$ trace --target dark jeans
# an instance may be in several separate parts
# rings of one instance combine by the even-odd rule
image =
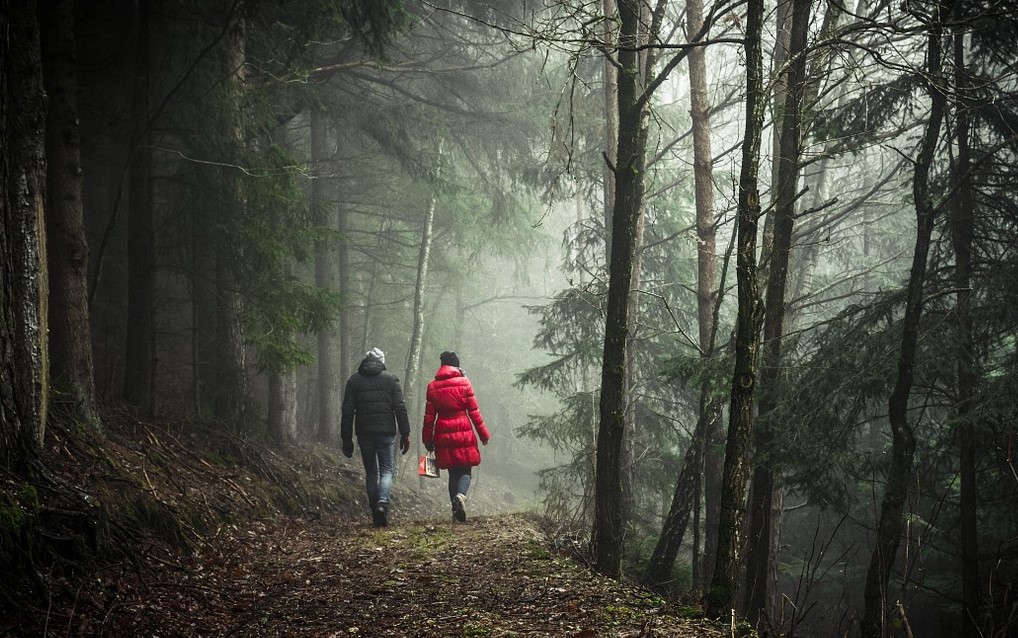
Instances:
[[[457,494],[461,494],[466,495],[470,485],[471,479],[471,467],[454,467],[448,469],[449,483],[449,490],[450,500],[454,499]]]
[[[370,508],[374,508],[377,503],[389,503],[393,480],[393,464],[396,439],[395,435],[358,436],[358,445],[360,449],[365,470],[365,485]]]

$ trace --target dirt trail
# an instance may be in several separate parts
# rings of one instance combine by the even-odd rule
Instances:
[[[291,523],[257,523],[248,529],[226,529],[203,549],[179,564],[157,559],[138,577],[123,573],[110,579],[105,595],[82,601],[75,618],[53,618],[69,630],[54,635],[279,637],[286,636],[491,636],[628,636],[719,637],[718,629],[678,617],[659,598],[596,576],[585,567],[554,550],[531,518],[515,515],[470,519],[465,525],[443,521],[399,522],[379,530],[366,523],[337,522]]]
[[[51,539],[65,539],[43,552],[36,543],[23,550],[28,573],[0,575],[0,636],[101,636],[110,638],[399,636],[414,637],[522,636],[718,638],[718,627],[681,617],[681,611],[644,592],[601,577],[557,549],[534,516],[511,514],[470,517],[464,525],[452,523],[442,483],[428,484],[424,490],[399,485],[391,527],[373,528],[364,507],[361,469],[324,446],[303,446],[274,451],[216,430],[144,423],[126,417],[108,420],[105,436],[51,430],[45,450],[45,462],[63,477],[61,484],[79,486],[70,493],[41,490],[51,512],[66,512],[91,533],[51,526]],[[480,499],[469,503],[468,512],[490,512],[506,505]],[[95,542],[102,560],[89,560],[82,542]],[[88,508],[80,504],[80,493],[91,494]]]

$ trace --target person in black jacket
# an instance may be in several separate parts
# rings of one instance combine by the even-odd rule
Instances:
[[[352,459],[354,447],[352,434],[356,433],[366,475],[366,489],[374,525],[380,527],[388,524],[388,511],[393,478],[394,449],[398,432],[401,452],[405,455],[409,450],[410,429],[407,411],[399,381],[395,375],[386,371],[383,351],[376,347],[366,354],[357,372],[347,381],[342,408],[341,435],[344,455]]]

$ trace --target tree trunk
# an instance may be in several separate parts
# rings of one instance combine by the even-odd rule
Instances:
[[[102,428],[96,405],[87,276],[89,257],[84,228],[80,147],[81,143],[78,124],[76,51],[73,27],[73,1],[60,0],[47,5],[39,14],[45,86],[49,100],[46,117],[47,191],[46,225],[50,299],[49,306],[49,322],[52,404],[58,405],[78,422],[96,429]]]
[[[615,176],[612,167],[617,165],[618,155],[619,104],[618,99],[618,72],[615,65],[607,58],[603,66],[604,82],[605,128],[604,132],[606,165],[604,171],[603,195],[604,199],[604,216],[606,251],[610,256],[611,246],[613,208],[615,200]],[[616,0],[603,0],[603,15],[607,18],[604,22],[605,30],[603,37],[605,50],[612,50],[616,46],[618,37],[617,24],[614,18],[617,14]]]
[[[761,45],[763,13],[763,0],[749,0],[748,5],[745,45],[747,70],[746,121],[742,152],[737,224],[737,261],[738,311],[735,341],[735,364],[732,381],[728,436],[726,448],[717,552],[713,576],[706,597],[707,617],[728,619],[734,608],[738,586],[739,552],[745,505],[744,496],[749,470],[749,447],[752,430],[754,397],[761,317],[759,296],[757,288],[756,257],[759,211],[759,159],[764,103]]]
[[[698,419],[691,442],[683,460],[669,509],[659,538],[644,574],[644,581],[647,586],[662,593],[667,593],[672,579],[673,567],[684,537],[692,509],[695,503],[698,475],[702,468],[702,456],[703,446],[698,443],[706,437],[706,432],[709,427],[709,412],[703,411]]]
[[[268,384],[267,417],[268,429],[271,440],[277,445],[281,447],[294,443],[297,437],[297,374],[296,369],[269,372],[267,380]]]
[[[697,244],[697,306],[699,346],[702,359],[712,358],[716,322],[714,317],[718,299],[713,179],[713,158],[711,149],[709,107],[707,92],[705,48],[695,47],[688,54],[696,214]],[[693,438],[686,452],[663,528],[645,574],[645,579],[650,586],[660,588],[670,580],[674,562],[683,539],[691,510],[699,512],[700,475],[705,469],[709,434],[716,426],[720,405],[710,400],[710,386],[706,382],[701,389],[701,408]],[[687,4],[686,41],[693,41],[703,25],[703,0],[690,0]],[[699,544],[694,542],[694,578],[702,581],[698,558]],[[716,526],[716,508],[709,508],[706,523],[708,530]],[[717,466],[718,454],[711,454],[709,461]],[[716,502],[717,492],[709,495],[712,503]]]
[[[0,48],[0,229],[0,399],[0,467],[23,473],[41,444],[46,420],[48,387],[47,318],[47,277],[45,251],[45,120],[46,102],[41,71],[40,45],[35,1],[5,1],[0,9],[0,32],[5,33]]]
[[[151,174],[149,59],[149,2],[137,3],[135,63],[132,85],[132,113],[131,159],[128,186],[128,274],[126,346],[125,355],[124,399],[143,414],[151,415],[153,405],[153,324],[154,320],[153,213]]]
[[[614,169],[616,189],[613,208],[607,310],[602,371],[595,485],[595,510],[592,541],[596,571],[615,578],[621,575],[621,558],[624,529],[624,510],[621,460],[626,414],[626,344],[628,333],[628,313],[637,231],[643,206],[647,135],[646,106],[642,100],[640,58],[635,46],[640,42],[641,1],[625,0],[619,3],[620,25],[618,60],[622,70],[619,74],[618,105],[619,111],[618,162]]]
[[[945,98],[942,87],[936,84],[942,81],[942,19],[946,19],[950,13],[941,2],[929,28],[927,59],[927,88],[931,101],[931,110],[914,170],[913,193],[917,222],[916,240],[908,287],[896,381],[888,401],[892,444],[885,489],[881,504],[874,547],[866,575],[864,597],[864,616],[861,624],[862,638],[879,638],[884,635],[884,628],[887,617],[888,584],[902,532],[902,522],[912,471],[912,464],[916,443],[914,431],[907,414],[908,402],[912,387],[930,242],[938,207],[934,204],[930,181],[930,171],[940,132],[945,109]]]
[[[339,241],[336,247],[337,255],[338,279],[338,290],[342,306],[340,310],[338,321],[339,343],[339,377],[340,385],[338,391],[341,394],[346,381],[353,373],[352,330],[351,312],[349,307],[353,294],[350,266],[350,241],[349,236],[350,224],[348,204],[340,196],[339,185],[337,185],[336,217],[337,229],[340,235]],[[337,136],[337,147],[343,139]]]
[[[417,390],[417,377],[420,365],[420,356],[424,327],[424,298],[433,234],[433,226],[435,211],[437,204],[437,193],[433,193],[424,217],[417,263],[417,273],[414,291],[414,299],[413,320],[406,361],[404,384],[404,398],[409,411],[411,423],[419,423],[423,417],[419,407],[419,394]],[[439,140],[437,156],[439,164],[436,170],[436,177],[440,177],[444,142]]]
[[[783,80],[784,98],[779,135],[779,153],[774,160],[776,167],[775,178],[773,239],[769,256],[764,313],[764,342],[760,373],[761,391],[758,415],[760,422],[754,433],[755,460],[750,490],[748,546],[746,564],[745,612],[750,623],[758,626],[762,614],[768,611],[769,574],[772,560],[773,498],[778,478],[768,459],[774,436],[766,418],[777,406],[781,370],[783,329],[788,272],[798,189],[802,103],[806,65],[805,49],[812,0],[789,0],[791,7],[787,62]]]
[[[240,428],[245,422],[248,397],[248,386],[241,319],[242,309],[241,284],[237,263],[241,260],[240,247],[223,245],[216,253],[216,286],[217,300],[216,323],[216,369],[217,373],[214,415],[219,422]],[[232,153],[219,171],[223,201],[222,213],[225,226],[238,232],[244,223],[246,203],[242,177],[235,165],[245,144],[241,109],[245,80],[244,72],[246,27],[244,17],[229,0],[224,8],[230,17],[223,41],[223,63],[224,120]]]
[[[975,221],[975,200],[971,183],[970,114],[963,100],[969,86],[965,55],[965,29],[959,28],[953,35],[956,100],[954,104],[956,115],[957,157],[954,169],[957,188],[950,221],[951,238],[955,254],[955,283],[957,290],[956,318],[958,329],[957,351],[958,437],[960,460],[960,507],[961,565],[964,638],[977,638],[981,635],[978,622],[981,597],[979,574],[977,514],[978,494],[976,483],[976,441],[973,415],[977,381],[974,359],[975,346],[972,301],[973,242]],[[961,2],[954,7],[956,25],[964,24],[960,14]]]
[[[337,213],[328,197],[327,188],[330,181],[326,179],[327,170],[323,170],[327,163],[328,132],[323,115],[317,108],[312,108],[310,116],[310,136],[311,159],[316,175],[311,184],[311,204],[316,214],[320,228],[329,234],[329,239],[318,241],[314,259],[316,287],[327,290],[337,290],[338,254],[335,243],[330,234],[337,230],[335,220]],[[317,383],[318,421],[316,439],[322,442],[331,442],[337,439],[336,429],[340,420],[341,394],[347,378],[341,374],[340,360],[343,355],[340,351],[337,330],[330,327],[317,332]]]

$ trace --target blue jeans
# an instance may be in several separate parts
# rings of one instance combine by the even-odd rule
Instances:
[[[448,469],[449,483],[449,490],[450,500],[454,499],[457,494],[461,494],[466,495],[470,485],[471,479],[471,467],[454,467]]]
[[[358,441],[366,476],[364,480],[370,508],[373,509],[377,503],[389,503],[393,481],[393,464],[396,439],[396,435],[372,435],[358,437]]]

